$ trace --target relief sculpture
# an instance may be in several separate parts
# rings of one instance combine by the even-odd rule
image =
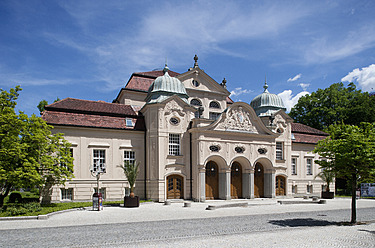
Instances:
[[[245,112],[241,106],[239,106],[239,107],[231,109],[227,112],[226,117],[218,126],[218,129],[230,130],[247,131],[245,132],[257,133],[257,131],[255,127],[252,123],[250,119],[250,113],[246,111]]]

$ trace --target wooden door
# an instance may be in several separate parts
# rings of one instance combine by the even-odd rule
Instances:
[[[235,199],[242,198],[242,169],[241,165],[237,162],[234,162],[231,169],[231,198]]]
[[[219,198],[218,179],[218,167],[216,163],[212,161],[211,161],[207,163],[206,168],[206,173],[205,177],[206,183],[205,187],[206,187],[205,191],[207,200],[211,200],[217,198]]]
[[[280,196],[285,195],[286,191],[285,193],[285,177],[281,176],[277,176],[276,179],[276,196]]]
[[[263,166],[259,163],[257,163],[255,167],[254,178],[254,197],[258,198],[263,197],[264,197],[264,170]]]
[[[168,187],[167,194],[167,198],[170,199],[182,199],[183,197],[183,179],[181,176],[177,175],[172,175],[167,177]]]

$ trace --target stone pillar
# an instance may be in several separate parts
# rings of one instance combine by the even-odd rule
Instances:
[[[225,200],[230,200],[231,198],[231,170],[227,170],[225,174],[226,175],[225,186]]]
[[[243,189],[242,187],[243,193],[243,197],[247,199],[253,199],[254,197],[254,170],[245,170],[242,176],[243,184]]]
[[[205,168],[200,168],[199,171],[199,184],[198,193],[199,201],[201,202],[205,202],[206,198],[205,193],[205,185],[206,187],[205,178],[205,172],[206,172]]]
[[[273,170],[271,174],[271,186],[272,184],[271,189],[272,189],[271,192],[271,197],[274,198],[276,197],[276,192],[275,194],[276,188],[276,182],[275,175],[275,171]]]

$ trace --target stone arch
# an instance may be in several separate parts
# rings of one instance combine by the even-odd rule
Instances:
[[[231,172],[230,184],[231,190],[231,198],[251,198],[252,192],[251,194],[251,189],[250,182],[252,181],[251,177],[251,173],[253,173],[253,168],[250,161],[249,161],[247,157],[241,155],[234,158],[232,160],[230,164]],[[235,171],[237,169],[232,166],[237,164],[236,163],[240,164],[241,170],[241,176],[240,178],[236,177],[239,173]]]
[[[226,174],[230,169],[225,160],[225,159],[218,155],[214,155],[207,158],[204,166],[205,170],[205,199],[209,200],[214,199],[226,199],[226,183],[228,183],[226,178]]]

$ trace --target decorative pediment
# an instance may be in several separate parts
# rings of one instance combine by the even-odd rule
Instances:
[[[258,133],[257,129],[256,128],[253,124],[251,120],[251,114],[241,106],[235,106],[237,107],[230,108],[227,112],[224,118],[222,118],[220,123],[217,125],[217,129],[221,129],[226,131],[228,130],[239,131],[243,131],[253,133]]]
[[[167,103],[165,107],[164,112],[165,115],[169,115],[173,113],[177,114],[177,112],[180,116],[184,116],[185,114],[182,107],[175,101],[174,100],[167,102]]]
[[[278,128],[286,128],[287,126],[286,120],[279,114],[277,114],[274,119],[273,122],[274,125]]]

